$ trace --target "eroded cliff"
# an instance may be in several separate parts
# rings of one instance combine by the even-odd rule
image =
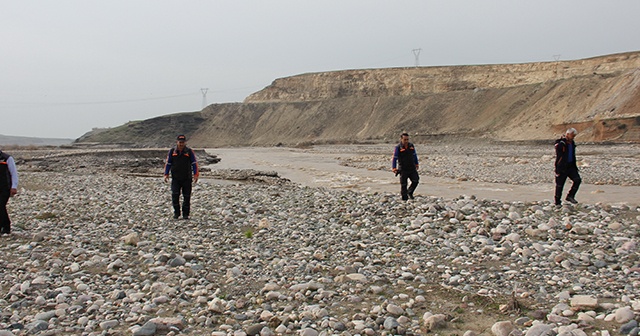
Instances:
[[[443,136],[475,137],[502,140],[551,140],[568,127],[577,127],[581,141],[607,141],[640,142],[640,51],[581,60],[539,63],[353,70],[305,74],[277,79],[268,87],[247,97],[243,103],[211,105],[199,112],[175,114],[127,124],[116,128],[85,134],[78,142],[107,142],[118,139],[144,146],[169,145],[177,132],[189,133],[192,146],[208,147],[238,145],[261,145],[388,140],[395,140],[401,131],[409,131],[416,141]]]

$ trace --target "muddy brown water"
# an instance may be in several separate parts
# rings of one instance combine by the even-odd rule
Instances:
[[[340,165],[340,158],[358,155],[357,153],[335,153],[294,148],[272,147],[246,147],[244,148],[221,148],[207,149],[208,154],[214,154],[221,158],[220,162],[209,167],[213,169],[252,169],[266,171],[276,171],[282,177],[305,186],[345,189],[363,192],[399,192],[400,186],[398,180],[391,171],[371,170]],[[481,199],[493,199],[503,201],[522,201],[526,202],[552,200],[554,186],[554,182],[528,185],[518,185],[469,181],[461,181],[452,179],[426,176],[422,174],[416,195],[449,198],[454,198],[464,195],[473,195]],[[576,197],[581,203],[625,204],[632,206],[640,206],[640,186],[592,185],[583,183]],[[571,183],[568,179],[565,189],[569,189]]]

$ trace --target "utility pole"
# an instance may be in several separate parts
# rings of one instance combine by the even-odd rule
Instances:
[[[414,49],[412,50],[414,54],[415,58],[415,67],[418,67],[419,65],[419,55],[421,51],[421,48],[417,48],[419,49]]]
[[[207,105],[207,101],[206,97],[208,89],[209,88],[201,88],[202,96],[202,108],[204,109]]]

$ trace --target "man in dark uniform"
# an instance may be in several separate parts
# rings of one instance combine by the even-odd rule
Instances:
[[[188,219],[190,214],[190,200],[192,188],[192,183],[197,182],[199,175],[199,169],[196,157],[192,149],[186,146],[186,137],[183,135],[178,135],[176,143],[176,147],[169,151],[164,170],[164,179],[166,183],[169,178],[169,173],[171,173],[171,180],[172,203],[174,211],[174,219],[178,219],[182,213],[183,219]],[[180,196],[181,192],[183,196],[183,204],[181,210],[180,203]]]
[[[400,142],[395,148],[392,160],[392,170],[396,175],[400,174],[401,194],[402,200],[415,199],[413,194],[419,182],[419,177],[418,173],[419,165],[418,159],[414,145],[409,142],[409,137],[408,133],[403,133],[401,136]],[[408,180],[411,180],[411,185],[407,188]]]
[[[554,200],[556,206],[560,206],[563,188],[567,178],[572,179],[572,186],[567,195],[566,200],[575,204],[579,202],[574,198],[582,181],[579,174],[576,162],[575,147],[574,137],[576,136],[577,132],[574,128],[571,128],[566,131],[566,135],[555,141],[556,160],[555,161],[555,183],[556,183]]]
[[[0,151],[0,234],[10,234],[11,230],[11,223],[6,206],[10,197],[17,195],[18,179],[18,174],[13,157],[6,153]]]

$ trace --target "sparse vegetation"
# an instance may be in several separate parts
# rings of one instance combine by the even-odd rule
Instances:
[[[253,236],[253,228],[246,228],[244,231],[244,236],[247,238],[252,238]]]

